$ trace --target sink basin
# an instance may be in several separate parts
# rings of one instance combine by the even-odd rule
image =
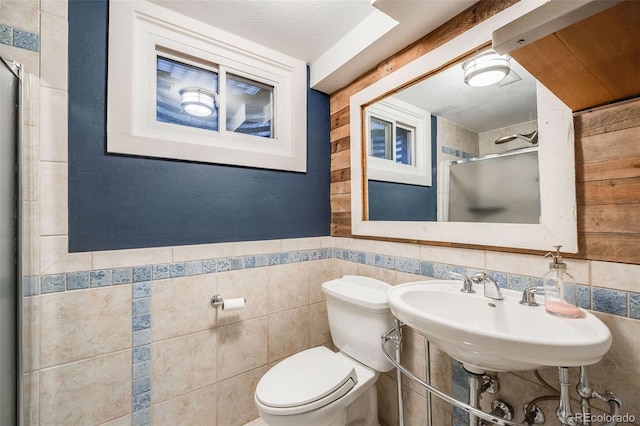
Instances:
[[[482,285],[474,285],[475,293],[461,293],[461,281],[445,280],[414,282],[398,285],[388,291],[388,300],[391,311],[396,318],[414,329],[453,358],[463,363],[468,370],[478,373],[486,371],[513,371],[530,370],[545,366],[571,367],[598,363],[611,346],[611,333],[605,324],[592,314],[581,309],[581,317],[572,319],[557,317],[546,313],[543,305],[532,307],[519,304],[523,292],[501,289],[504,300],[495,300],[484,297]]]

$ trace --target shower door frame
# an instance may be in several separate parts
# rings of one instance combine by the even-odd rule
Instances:
[[[23,259],[22,251],[23,247],[23,180],[22,176],[23,170],[23,148],[22,144],[23,132],[23,83],[24,69],[23,65],[0,55],[0,67],[5,68],[15,76],[17,87],[17,95],[16,104],[14,149],[15,167],[15,179],[14,183],[15,193],[15,212],[16,216],[15,225],[15,274],[16,278],[15,297],[15,324],[16,330],[15,355],[15,420],[16,424],[21,426],[24,422],[23,415],[24,388],[23,355]]]

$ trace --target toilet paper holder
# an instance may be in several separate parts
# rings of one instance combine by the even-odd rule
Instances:
[[[211,306],[215,308],[222,307],[224,310],[224,300],[223,296],[219,294],[215,294],[211,299]],[[246,304],[246,299],[242,299]]]

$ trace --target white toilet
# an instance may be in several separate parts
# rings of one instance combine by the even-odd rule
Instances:
[[[323,291],[326,295],[329,325],[334,344],[341,351],[336,353],[324,347],[312,348],[293,355],[277,364],[262,377],[256,388],[255,401],[260,416],[269,426],[367,426],[378,425],[376,382],[380,372],[386,372],[393,368],[384,356],[381,347],[381,335],[394,325],[394,319],[388,308],[386,293],[390,285],[371,278],[356,276],[346,276],[322,284]]]

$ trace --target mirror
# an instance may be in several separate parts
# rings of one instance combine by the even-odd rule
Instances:
[[[469,58],[465,58],[445,69],[365,107],[365,141],[367,160],[366,216],[367,220],[492,222],[505,223],[540,223],[540,200],[537,146],[538,141],[536,79],[514,60],[507,58],[510,72],[497,83],[476,88],[465,83],[463,64],[469,64]]]
[[[352,215],[352,233],[356,235],[544,250],[561,243],[565,252],[577,252],[577,227],[575,215],[575,174],[573,120],[570,109],[512,60],[513,74],[494,87],[486,88],[464,87],[461,62],[471,56],[488,49],[492,31],[529,11],[532,6],[516,5],[475,26],[462,35],[416,59],[353,95],[350,100]],[[463,85],[454,96],[449,72],[455,74]],[[479,177],[487,177],[490,171],[498,171],[492,183],[477,184]],[[402,178],[398,169],[409,164],[412,171]],[[465,173],[470,176],[471,185],[460,185]],[[515,134],[522,136],[503,144],[499,143]],[[484,99],[476,99],[479,89],[489,96]],[[453,194],[463,194],[460,198],[466,205],[453,200]],[[513,206],[520,208],[514,218],[509,211]],[[419,140],[426,144],[417,150]],[[537,139],[535,146],[527,141]]]

